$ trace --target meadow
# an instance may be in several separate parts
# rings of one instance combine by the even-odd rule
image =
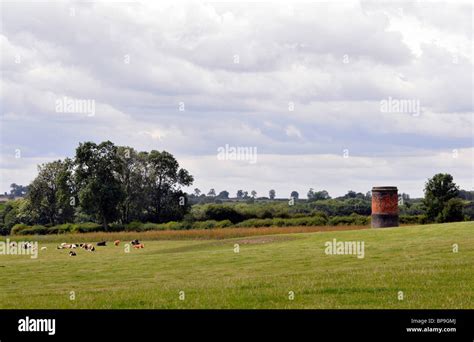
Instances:
[[[381,308],[398,309],[438,308],[449,309],[474,308],[474,222],[453,223],[381,229],[330,230],[323,227],[263,228],[220,229],[188,233],[196,236],[185,236],[186,232],[102,233],[32,237],[16,236],[16,240],[37,239],[39,246],[48,248],[40,251],[37,260],[26,256],[0,255],[0,308],[26,308],[167,309],[183,308],[202,309],[274,308],[289,309],[342,309]],[[70,257],[67,250],[55,249],[59,242],[73,242],[87,239],[91,242],[121,238],[124,242],[135,237],[144,240],[145,248],[126,253],[123,242],[119,248],[110,243],[105,247],[98,247],[95,253],[77,250],[77,257]],[[325,243],[334,239],[341,241],[363,241],[365,245],[364,259],[353,255],[325,255]],[[458,253],[453,252],[453,244],[458,244]]]

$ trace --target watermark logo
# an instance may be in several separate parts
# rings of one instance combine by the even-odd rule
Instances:
[[[358,259],[363,259],[365,256],[365,245],[364,241],[337,241],[335,238],[331,241],[327,241],[325,244],[325,255],[356,255]]]
[[[29,318],[29,316],[24,317],[26,318],[18,320],[18,332],[47,332],[50,336],[55,334],[56,328],[56,323],[55,319],[37,319]]]
[[[218,147],[217,152],[217,159],[221,161],[222,160],[244,161],[248,161],[251,164],[255,164],[257,161],[257,147],[246,147],[242,146],[234,147],[227,144],[223,147]]]
[[[30,255],[32,260],[38,258],[38,242],[25,241],[17,242],[6,239],[6,241],[0,241],[0,255]]]
[[[388,99],[383,99],[380,103],[380,111],[383,113],[406,113],[411,114],[414,116],[419,116],[421,112],[420,101],[416,99],[395,99],[389,96]]]
[[[56,100],[56,112],[61,113],[87,114],[85,115],[89,116],[95,116],[95,100],[91,99],[76,99],[65,96]]]

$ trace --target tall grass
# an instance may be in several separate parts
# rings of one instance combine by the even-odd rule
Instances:
[[[231,238],[236,238],[250,236],[298,233],[319,232],[330,231],[367,229],[367,226],[295,226],[291,227],[271,227],[249,228],[204,229],[182,230],[146,231],[142,232],[102,232],[80,233],[61,234],[51,235],[32,235],[10,236],[9,239],[19,241],[31,240],[43,242],[80,242],[103,241],[113,241],[115,240],[128,241],[136,239],[148,241],[153,240],[217,240]]]

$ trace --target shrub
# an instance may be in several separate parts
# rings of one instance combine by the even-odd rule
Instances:
[[[171,221],[166,223],[165,222],[164,226],[166,230],[179,230],[183,229],[183,224],[181,222]]]
[[[234,223],[242,222],[246,218],[242,214],[232,207],[228,206],[220,205],[210,205],[205,211],[205,215],[204,215],[207,220],[214,220],[216,221],[229,220]]]
[[[149,222],[141,225],[141,229],[144,231],[155,230],[164,230],[167,228],[163,225],[165,224],[161,224],[151,223]]]
[[[206,221],[196,222],[193,224],[193,228],[196,229],[211,229],[216,227],[217,223],[217,221],[213,220],[208,220]]]
[[[323,226],[327,224],[327,217],[323,217],[327,215],[324,214],[324,216],[317,216],[309,217],[308,224],[309,222],[308,226]]]
[[[127,226],[119,223],[114,223],[109,225],[107,231],[112,232],[116,232],[125,231],[126,227]]]
[[[14,235],[19,235],[21,231],[31,228],[31,227],[24,224],[16,224],[12,227],[11,232],[11,234]]]
[[[442,219],[438,219],[439,222],[456,222],[463,221],[464,219],[463,210],[464,202],[462,199],[458,198],[453,198],[449,200],[448,201],[440,214],[441,218]]]
[[[103,231],[103,226],[96,223],[90,222],[86,222],[84,223],[78,223],[73,225],[72,232],[75,233],[79,233],[96,232]]]
[[[402,224],[425,224],[427,223],[427,219],[426,215],[400,215],[399,218],[399,223]]]
[[[125,225],[125,229],[128,231],[139,231],[143,230],[144,223],[137,221],[133,221]]]
[[[23,229],[17,234],[20,235],[43,235],[47,234],[48,230],[49,229],[44,226],[38,225],[34,225],[34,226]]]
[[[332,217],[328,220],[328,224],[333,226],[346,225],[368,225],[370,222],[370,217],[366,216],[364,216],[353,213],[354,214],[352,214],[348,216],[336,216]]]
[[[224,220],[217,222],[216,227],[217,228],[223,228],[232,227],[233,225],[233,223],[229,220]]]
[[[65,224],[58,225],[48,228],[47,234],[63,234],[72,232],[74,227],[74,224],[67,223]]]
[[[248,219],[236,225],[236,227],[266,227],[273,226],[273,219]]]

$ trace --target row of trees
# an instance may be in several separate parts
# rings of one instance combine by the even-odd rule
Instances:
[[[204,198],[209,197],[219,199],[229,199],[230,194],[228,191],[224,190],[217,194],[215,189],[211,188],[207,194],[204,193],[199,189],[197,187],[191,195],[194,198]],[[307,194],[308,201],[313,201],[330,199],[332,198],[326,190],[316,191],[312,188],[310,188]],[[250,192],[239,189],[236,193],[235,198],[238,199],[249,199],[257,197],[257,193],[254,189]],[[360,195],[362,195],[362,199],[370,198],[370,192],[366,195],[359,193],[350,190],[347,194],[341,197],[337,197],[340,199],[361,198]],[[276,192],[273,188],[268,192],[268,197],[264,197],[272,200],[276,198]],[[296,191],[292,191],[290,194],[290,198],[299,199],[299,193]]]
[[[5,192],[4,195],[10,198],[20,197],[24,197],[28,192],[28,186],[19,185],[15,183],[12,183],[10,186],[10,191],[9,193]]]
[[[169,153],[164,151],[139,152],[130,147],[116,146],[109,141],[98,144],[90,142],[80,143],[74,159],[59,160],[39,166],[38,175],[30,185],[27,197],[30,220],[34,223],[55,225],[60,223],[91,220],[102,223],[104,227],[115,220],[125,224],[135,220],[141,221],[162,222],[182,219],[189,208],[185,194],[180,187],[192,185],[193,177],[184,169],[179,167],[177,160]]]

